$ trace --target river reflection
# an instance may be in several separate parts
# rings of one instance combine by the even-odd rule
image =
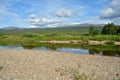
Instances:
[[[120,57],[120,51],[112,50],[101,50],[89,49],[89,54],[96,55],[104,56],[102,55],[107,56],[113,56]]]
[[[96,47],[92,46],[85,46],[81,45],[83,46],[79,45],[74,45],[70,46],[70,44],[60,45],[62,44],[53,44],[55,45],[51,44],[42,44],[42,45],[30,47],[23,46],[19,45],[20,46],[14,45],[2,45],[1,44],[0,49],[12,49],[21,50],[28,49],[37,50],[52,51],[65,52],[79,54],[89,54],[93,55],[106,56],[113,56],[120,57],[120,49],[115,50],[116,48],[113,50],[112,49],[114,48],[109,48],[104,50],[104,47],[99,47],[99,48],[95,46]]]

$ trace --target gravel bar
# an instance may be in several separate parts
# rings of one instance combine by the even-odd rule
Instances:
[[[14,50],[4,49],[0,49],[0,80],[82,80],[83,77],[84,79],[85,80],[89,80],[90,78],[93,80],[120,80],[120,59],[119,57],[115,57],[101,56],[92,55],[86,54],[88,55],[82,54],[74,54],[61,52],[47,51],[28,50]],[[78,76],[80,77],[77,77]]]

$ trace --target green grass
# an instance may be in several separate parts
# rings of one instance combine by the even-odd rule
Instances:
[[[120,35],[99,35],[95,36],[90,36],[90,38],[88,39],[93,40],[104,41],[105,40],[116,41],[120,41]]]
[[[88,40],[93,40],[102,41],[106,40],[110,41],[106,44],[113,44],[114,41],[120,41],[120,36],[118,35],[99,35],[93,36],[83,35],[88,33],[84,32],[67,32],[53,31],[55,32],[50,32],[44,33],[40,32],[42,33],[36,33],[38,32],[34,33],[31,32],[27,33],[29,32],[25,33],[25,32],[18,35],[19,34],[14,35],[2,34],[0,36],[0,44],[11,44],[9,43],[14,44],[22,44],[27,45],[25,44],[30,45],[30,44],[32,45],[39,42],[40,41],[56,40],[61,41],[70,41],[70,42],[74,40],[86,42],[88,42]]]

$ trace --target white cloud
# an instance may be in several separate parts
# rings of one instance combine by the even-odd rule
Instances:
[[[79,22],[74,22],[69,25],[77,25],[82,23]]]
[[[104,18],[107,17],[111,17],[113,15],[113,11],[114,12],[112,8],[108,8],[106,9],[101,12],[101,16]]]
[[[30,18],[34,18],[38,16],[34,15],[36,14],[32,14],[31,13]]]
[[[28,22],[32,25],[29,27],[49,27],[51,24],[51,26],[57,24],[57,23],[61,23],[63,21],[61,20],[51,19],[45,18],[47,17],[40,18],[35,15],[36,14],[31,14],[29,20],[28,18]]]
[[[113,19],[113,21],[115,24],[119,24],[120,26],[120,17],[118,18]]]
[[[104,19],[114,19],[120,17],[120,0],[112,0],[109,4],[101,13],[100,17]]]
[[[109,22],[114,22],[115,24],[119,24],[120,26],[120,0],[112,0],[106,7],[105,9],[101,11],[99,18],[100,19],[104,21],[107,20]]]
[[[63,22],[61,20],[57,20],[49,19],[44,17],[44,18],[41,19],[40,22],[45,23],[56,23]]]
[[[59,17],[70,17],[74,15],[73,11],[72,10],[68,10],[64,8],[61,8],[55,12],[55,15]]]
[[[37,28],[39,26],[31,25],[30,28]]]
[[[105,24],[113,22],[110,20],[105,19],[101,19],[99,16],[87,16],[89,17],[84,17],[83,20],[80,21],[80,23],[86,23],[99,24]]]

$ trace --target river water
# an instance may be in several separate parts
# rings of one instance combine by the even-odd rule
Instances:
[[[1,44],[0,49],[9,49],[22,50],[27,49],[38,50],[49,51],[53,51],[64,52],[76,54],[89,54],[93,55],[106,56],[111,56],[120,57],[120,50],[102,50],[92,49],[86,48],[76,47],[72,47],[66,46],[68,47],[64,46],[66,47],[62,46],[58,46],[54,48],[54,45],[53,47],[47,46],[41,46],[29,48],[28,47],[24,47],[20,45],[2,45]]]

